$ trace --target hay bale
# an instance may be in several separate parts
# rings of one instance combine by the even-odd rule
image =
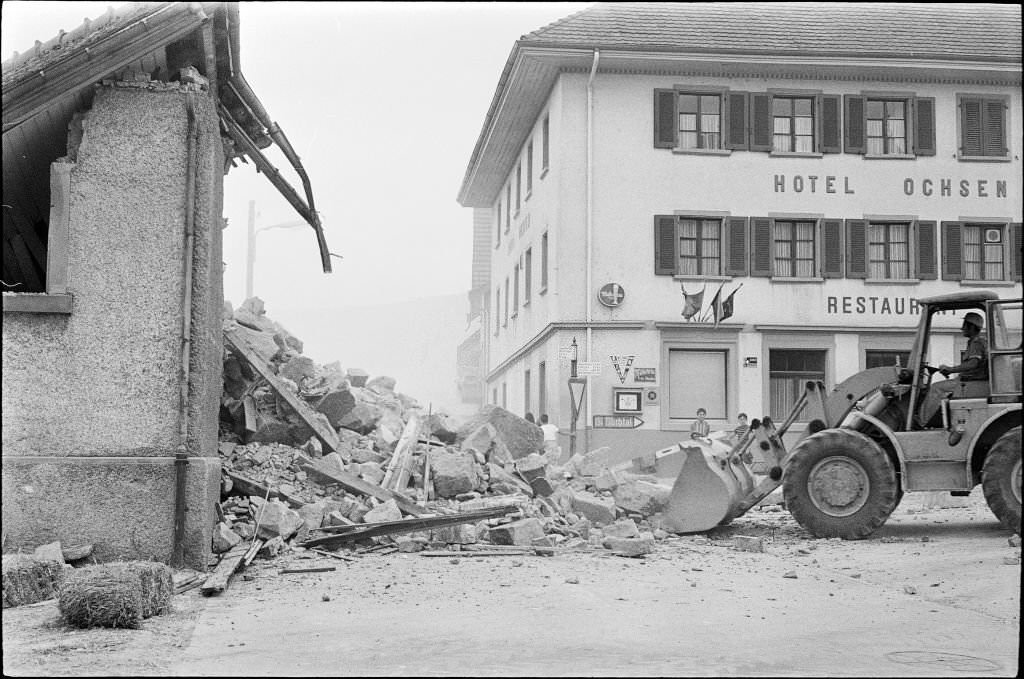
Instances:
[[[166,612],[169,608],[174,589],[172,571],[166,565],[153,562],[138,561],[111,563],[79,569],[68,575],[60,589],[59,598],[59,609],[66,623],[79,627],[120,627],[137,628],[143,619]]]
[[[2,608],[18,606],[45,600],[54,597],[63,580],[65,570],[64,565],[54,561],[39,561],[28,555],[15,554],[2,556]]]

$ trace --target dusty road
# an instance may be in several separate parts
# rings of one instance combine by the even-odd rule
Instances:
[[[434,676],[736,676],[1016,676],[1019,656],[1020,557],[975,492],[967,507],[934,507],[936,496],[910,496],[872,540],[857,543],[810,539],[785,512],[756,511],[709,535],[669,538],[645,559],[629,559],[598,552],[554,556],[442,557],[397,554],[364,557],[357,563],[294,554],[271,562],[257,562],[219,598],[203,599],[194,592],[179,597],[175,624],[154,618],[139,631],[92,630],[78,633],[72,648],[44,607],[4,612],[4,672],[19,675],[120,674],[199,676],[421,675]],[[764,536],[766,553],[740,552],[731,547],[733,535]],[[284,567],[337,566],[337,571],[320,574],[279,575]]]

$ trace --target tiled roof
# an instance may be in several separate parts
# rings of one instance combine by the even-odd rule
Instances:
[[[1019,4],[817,3],[600,3],[521,37],[520,44],[590,48],[742,53],[749,54],[798,54],[949,59],[976,61],[1015,62],[1021,61],[1021,9]]]
[[[62,30],[44,42],[37,39],[34,46],[23,45],[24,52],[16,52],[2,63],[3,87],[7,88],[27,75],[41,71],[60,61],[64,56],[72,54],[123,28],[127,25],[155,13],[168,3],[144,2],[124,4],[118,8],[110,7],[106,13],[94,19],[84,18],[83,23],[69,31]]]

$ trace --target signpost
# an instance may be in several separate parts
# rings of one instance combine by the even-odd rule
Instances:
[[[633,415],[593,415],[593,428],[621,429],[634,429],[639,427],[645,423],[640,417]]]

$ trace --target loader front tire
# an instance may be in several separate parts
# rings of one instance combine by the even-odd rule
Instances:
[[[866,538],[885,522],[898,503],[900,491],[895,468],[886,453],[870,438],[859,432],[843,429],[828,429],[805,438],[796,448],[784,474],[783,489],[787,508],[802,527],[818,538],[837,537],[850,540]]]
[[[1019,534],[1021,527],[1021,486],[1022,480],[1021,425],[1011,429],[1000,437],[989,451],[982,469],[982,487],[987,504],[1004,528]]]

